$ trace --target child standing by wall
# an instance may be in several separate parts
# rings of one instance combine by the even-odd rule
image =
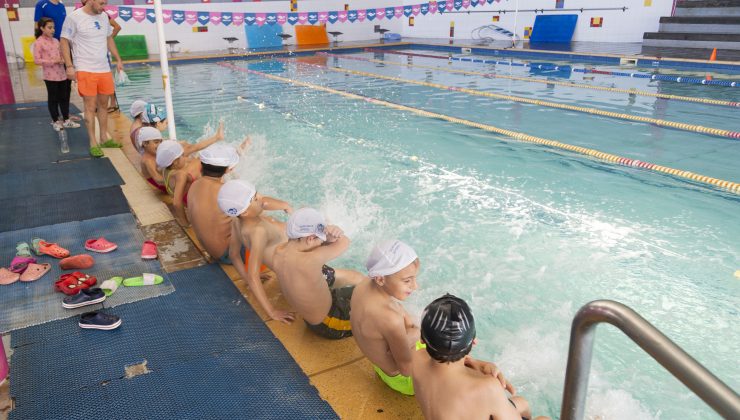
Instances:
[[[67,79],[59,41],[54,37],[55,25],[52,19],[44,17],[39,20],[35,33],[37,39],[34,45],[34,62],[43,67],[43,78],[46,85],[48,96],[48,106],[52,120],[52,126],[57,131],[63,128],[77,128],[81,126],[70,120],[69,109],[71,81]],[[59,121],[60,111],[63,122]]]

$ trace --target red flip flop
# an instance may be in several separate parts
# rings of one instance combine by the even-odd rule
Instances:
[[[92,267],[95,262],[93,257],[87,254],[81,254],[62,259],[59,263],[62,270],[83,269],[87,269]]]
[[[39,279],[47,273],[51,268],[51,264],[47,263],[40,264],[30,263],[25,271],[20,276],[20,281],[27,282],[34,281]]]
[[[14,283],[19,280],[20,276],[18,273],[11,272],[11,271],[4,267],[0,269],[0,285],[8,285]]]
[[[90,239],[85,242],[85,249],[91,251],[101,253],[107,253],[112,251],[117,248],[117,244],[111,242],[102,237],[95,239]]]

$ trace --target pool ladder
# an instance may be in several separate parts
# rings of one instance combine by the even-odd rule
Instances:
[[[646,320],[627,306],[611,300],[597,300],[584,305],[575,316],[572,325],[560,420],[581,420],[584,416],[584,409],[596,327],[600,323],[609,323],[618,328],[719,414],[727,419],[740,419],[740,396]]]

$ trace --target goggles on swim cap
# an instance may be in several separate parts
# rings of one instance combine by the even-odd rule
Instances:
[[[422,315],[421,328],[421,337],[428,349],[441,356],[453,356],[465,351],[471,346],[476,334],[474,319],[471,311],[466,302],[459,298],[450,294],[446,294],[435,300],[426,307]]]

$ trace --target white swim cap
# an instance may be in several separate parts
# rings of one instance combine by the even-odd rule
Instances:
[[[181,144],[174,140],[166,140],[161,143],[157,149],[156,159],[156,163],[159,168],[166,168],[170,166],[173,162],[183,154],[184,150]]]
[[[162,139],[162,135],[160,131],[152,127],[140,127],[138,131],[136,138],[136,143],[138,148],[142,149],[144,141],[146,141]]]
[[[130,109],[130,113],[133,118],[135,118],[141,114],[144,113],[146,108],[147,104],[145,101],[141,100],[135,100],[131,105]]]
[[[220,189],[217,198],[219,208],[227,215],[232,217],[236,217],[242,214],[249,206],[256,193],[256,189],[254,185],[246,181],[240,180],[230,180],[223,185]]]
[[[239,160],[239,156],[234,147],[223,144],[214,144],[200,151],[199,156],[202,163],[215,166],[232,168],[238,164]]]
[[[376,245],[371,252],[366,263],[367,272],[370,277],[376,277],[394,274],[400,271],[415,261],[418,257],[414,250],[409,246],[399,240],[389,240]]]
[[[326,226],[325,220],[322,214],[313,208],[301,208],[293,213],[288,220],[286,227],[288,239],[297,239],[314,235],[323,241],[326,241],[326,235],[324,230]]]

